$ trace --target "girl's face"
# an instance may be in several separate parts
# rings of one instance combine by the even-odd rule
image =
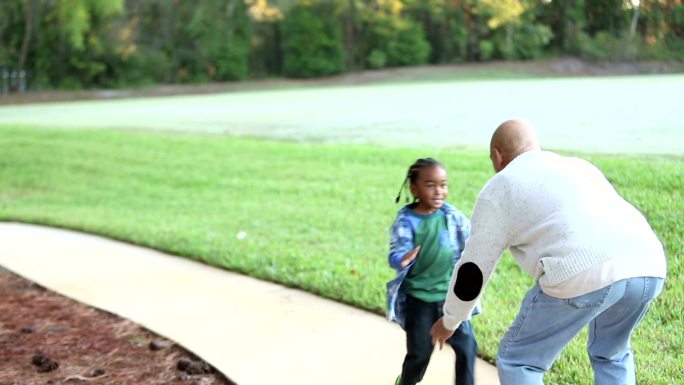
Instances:
[[[415,183],[411,183],[410,188],[412,195],[419,200],[414,210],[421,213],[432,213],[443,206],[448,194],[447,174],[445,169],[437,164],[420,170],[418,177]]]

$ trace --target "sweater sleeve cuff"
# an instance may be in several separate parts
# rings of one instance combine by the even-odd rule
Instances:
[[[458,318],[450,317],[445,315],[442,319],[443,324],[446,329],[451,330],[453,331],[457,329],[460,324],[461,324],[462,320],[456,319]]]

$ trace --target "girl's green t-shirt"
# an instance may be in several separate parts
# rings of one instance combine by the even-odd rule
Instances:
[[[405,280],[402,285],[405,293],[426,302],[437,302],[445,299],[453,270],[453,248],[448,231],[445,213],[441,210],[437,210],[434,214],[423,215],[410,211],[410,215],[414,217],[413,219],[418,221],[414,234],[414,247],[421,245],[421,248]]]

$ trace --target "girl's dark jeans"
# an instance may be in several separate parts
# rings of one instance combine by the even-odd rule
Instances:
[[[414,385],[421,381],[427,368],[434,347],[431,340],[430,331],[432,326],[443,314],[444,301],[434,302],[426,302],[407,295],[406,312],[406,321],[405,325],[407,338],[407,353],[404,360],[400,385]],[[464,321],[447,342],[452,347],[456,354],[455,371],[455,385],[473,385],[475,381],[474,371],[477,349],[477,345],[470,321]]]

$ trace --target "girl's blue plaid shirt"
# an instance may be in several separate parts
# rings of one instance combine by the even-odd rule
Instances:
[[[395,321],[404,329],[406,295],[402,290],[401,286],[413,263],[401,268],[401,261],[404,255],[414,248],[414,230],[408,216],[411,205],[406,205],[399,210],[396,218],[390,230],[390,236],[389,265],[397,271],[397,276],[386,284],[387,291],[386,316],[389,321]],[[439,209],[444,212],[447,222],[447,227],[453,247],[453,263],[456,264],[460,258],[471,229],[470,221],[463,213],[450,204],[446,203]],[[481,313],[479,303],[474,310],[473,315]]]

